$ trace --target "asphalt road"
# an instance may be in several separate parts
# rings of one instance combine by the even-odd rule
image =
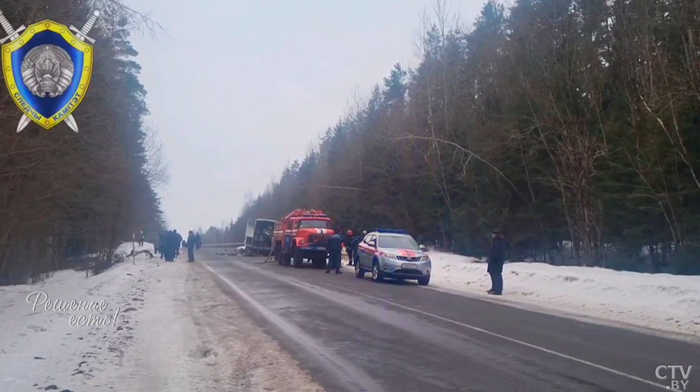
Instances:
[[[658,391],[666,388],[670,382],[656,379],[655,370],[658,365],[694,365],[699,369],[691,375],[686,391],[700,391],[700,346],[656,336],[529,311],[468,297],[450,294],[409,283],[374,283],[368,278],[360,280],[347,270],[342,276],[308,268],[296,269],[271,263],[261,264],[262,258],[218,256],[215,249],[201,249],[198,262],[216,276],[221,288],[239,301],[256,321],[298,359],[314,378],[330,392],[405,392],[480,391],[497,392]]]

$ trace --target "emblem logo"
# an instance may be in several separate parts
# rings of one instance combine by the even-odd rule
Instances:
[[[0,10],[0,24],[8,36],[2,39],[2,72],[9,92],[12,99],[24,114],[17,127],[17,132],[21,131],[32,121],[49,130],[64,120],[73,131],[78,132],[78,128],[72,113],[82,101],[90,84],[93,68],[93,44],[95,40],[87,36],[99,16],[97,10],[92,14],[80,31],[72,25],[68,27],[50,20],[39,22],[28,27],[22,26],[15,30]]]

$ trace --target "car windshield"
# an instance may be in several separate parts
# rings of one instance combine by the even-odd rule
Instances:
[[[390,248],[403,249],[418,250],[419,246],[413,238],[409,236],[382,235],[380,234],[378,246],[384,248]]]
[[[329,222],[324,220],[301,220],[299,226],[299,228],[325,228],[325,229],[329,228]]]

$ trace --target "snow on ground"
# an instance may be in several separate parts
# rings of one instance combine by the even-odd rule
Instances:
[[[700,337],[700,276],[678,276],[666,274],[650,274],[586,267],[554,266],[542,263],[507,263],[504,267],[504,295],[494,299],[534,305],[584,316],[668,332],[685,334]],[[485,291],[490,288],[490,279],[486,271],[487,266],[473,258],[451,254],[431,252],[433,268],[431,286],[486,296]]]
[[[21,392],[43,390],[70,392],[104,391],[143,392],[189,392],[222,390],[323,392],[321,388],[310,379],[290,356],[284,352],[272,338],[260,331],[235,302],[220,290],[209,273],[197,264],[185,262],[182,257],[174,263],[167,263],[146,254],[141,254],[98,275],[86,278],[83,272],[61,271],[41,284],[0,287],[0,389],[4,392]],[[43,299],[64,301],[69,307],[47,307]],[[82,309],[70,308],[70,301],[84,301]],[[82,325],[86,319],[76,319],[79,315],[93,316],[88,325]],[[130,243],[119,247],[128,254],[133,247]],[[99,308],[89,308],[89,301],[95,301]],[[34,299],[38,305],[33,309]]]

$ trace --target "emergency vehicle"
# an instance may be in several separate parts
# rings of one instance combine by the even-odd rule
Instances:
[[[428,285],[431,277],[432,264],[424,246],[417,243],[413,237],[403,230],[385,229],[378,229],[365,236],[358,246],[358,251],[355,257],[355,274],[357,278],[362,279],[366,272],[371,272],[373,281],[381,282],[386,278],[402,280],[417,280],[419,284],[424,286]]]
[[[335,232],[331,229],[332,221],[323,211],[317,210],[296,209],[278,222],[275,226],[273,241],[275,249],[275,258],[279,265],[292,265],[296,268],[302,267],[304,258],[311,261],[314,268],[325,268],[327,261],[327,239]]]

